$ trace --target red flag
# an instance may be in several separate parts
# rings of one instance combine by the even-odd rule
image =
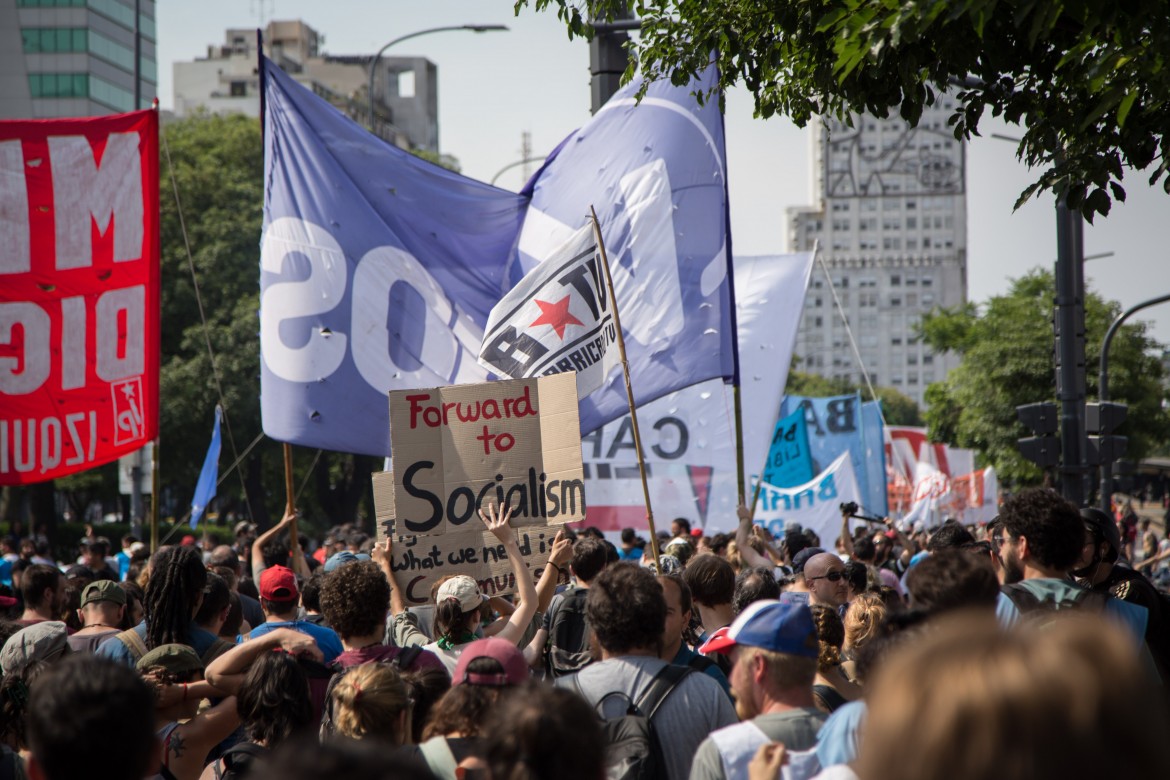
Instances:
[[[0,121],[0,485],[34,483],[98,466],[139,448],[157,435],[159,358],[158,113],[141,111],[127,114],[84,119]]]

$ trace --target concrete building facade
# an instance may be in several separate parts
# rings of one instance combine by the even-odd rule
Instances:
[[[812,206],[788,209],[788,244],[790,251],[808,251],[817,245],[832,282],[831,288],[819,261],[811,279],[795,350],[798,370],[862,384],[864,379],[833,297],[835,291],[873,384],[894,387],[922,405],[926,386],[942,379],[959,361],[954,355],[935,354],[921,343],[915,330],[923,315],[937,307],[951,307],[967,302],[966,243],[965,146],[950,133],[946,120],[954,104],[944,95],[934,107],[926,109],[916,129],[899,118],[853,117],[852,126],[830,120],[812,130]]]
[[[224,44],[208,46],[207,58],[174,63],[174,115],[181,118],[201,109],[216,113],[241,113],[258,117],[260,108],[257,42],[254,29],[227,29]],[[320,53],[323,36],[302,21],[270,21],[264,32],[264,53],[281,68],[362,125],[369,125],[367,93],[371,55],[334,56]],[[437,67],[423,57],[382,57],[378,61],[375,81],[373,131],[385,140],[402,147],[439,152]]]
[[[155,0],[52,0],[0,0],[0,118],[43,118],[102,115],[149,107],[157,94],[157,73]]]

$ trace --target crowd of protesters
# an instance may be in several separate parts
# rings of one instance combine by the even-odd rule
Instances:
[[[994,522],[968,527],[951,520],[932,528],[877,523],[824,540],[792,525],[776,540],[741,507],[736,533],[707,535],[680,517],[662,537],[659,561],[630,529],[614,544],[594,529],[558,531],[546,564],[527,568],[505,511],[486,506],[482,522],[508,553],[516,586],[511,597],[487,598],[474,578],[456,573],[437,580],[427,605],[407,607],[389,541],[376,542],[353,527],[334,528],[313,553],[286,546],[290,515],[260,536],[249,522],[237,524],[233,544],[198,544],[194,537],[151,554],[132,537],[112,556],[107,541],[90,535],[75,564],[57,565],[41,540],[8,541],[0,630],[0,778],[47,780],[422,778],[473,780],[731,779],[1018,780],[1161,776],[1170,766],[1160,742],[1170,725],[1170,602],[1148,577],[1162,552],[1157,541],[1096,509],[1078,509],[1047,489],[1029,489],[1007,499]]]

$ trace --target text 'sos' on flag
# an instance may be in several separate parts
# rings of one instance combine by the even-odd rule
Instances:
[[[641,83],[631,83],[549,157],[530,192],[515,194],[460,176],[382,142],[276,67],[265,61],[265,202],[260,275],[261,407],[264,432],[275,439],[303,446],[374,455],[390,455],[385,395],[387,391],[483,382],[491,373],[478,362],[490,311],[510,289],[574,234],[592,203],[604,229],[636,399],[640,404],[710,378],[734,376],[733,335],[726,221],[725,158],[721,118],[715,101],[699,105],[693,94],[712,84],[713,71],[688,86],[652,83],[640,104],[633,97]],[[610,381],[579,403],[581,424],[586,433],[629,412],[623,383]],[[575,303],[549,313],[568,341],[575,328],[566,315],[585,321]]]
[[[99,466],[140,448],[157,434],[159,353],[158,122],[155,111],[87,119],[0,121],[0,484],[11,485],[43,481]]]
[[[613,305],[607,290],[603,262],[591,223],[578,230],[570,239],[516,285],[493,309],[489,317],[479,362],[486,367],[509,378],[524,378],[576,371],[578,398],[584,398],[603,386],[611,370],[621,365]]]

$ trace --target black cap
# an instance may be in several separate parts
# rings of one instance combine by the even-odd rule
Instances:
[[[1094,507],[1085,507],[1079,511],[1087,527],[1091,529],[1097,538],[1102,539],[1110,544],[1114,551],[1120,553],[1122,547],[1119,529],[1111,517],[1103,511]]]

